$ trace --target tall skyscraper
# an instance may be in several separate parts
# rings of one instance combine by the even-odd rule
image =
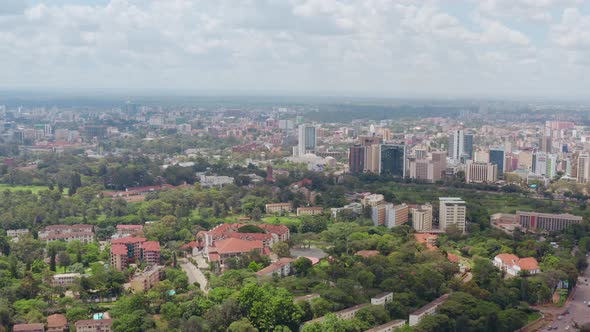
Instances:
[[[366,146],[356,145],[349,148],[349,172],[352,174],[358,174],[364,172],[365,158],[365,152],[368,148]]]
[[[468,133],[464,133],[464,144],[463,155],[467,157],[467,159],[473,159],[473,133],[467,132]]]
[[[316,149],[317,143],[316,127],[309,125],[300,125],[298,129],[299,136],[298,147],[299,155],[302,156],[309,152],[313,152]]]
[[[457,229],[464,233],[466,232],[466,204],[461,198],[455,197],[440,197],[439,200],[440,205],[439,208],[439,226],[440,230],[445,231],[452,225],[456,225]]]
[[[379,173],[399,177],[405,177],[406,173],[406,146],[402,144],[381,144],[380,147],[381,148],[380,155],[380,169]]]
[[[533,154],[532,161],[532,172],[537,175],[544,176],[548,175],[547,174],[547,156],[545,152],[537,152]]]
[[[503,175],[505,169],[504,165],[505,161],[505,152],[503,148],[493,148],[495,149],[490,149],[489,156],[490,163],[497,165],[497,171],[499,176]]]
[[[576,176],[578,184],[579,183],[587,183],[590,179],[590,155],[586,153],[583,153],[578,156],[577,161],[577,172]]]
[[[447,151],[449,158],[455,161],[460,161],[462,158],[467,159],[473,159],[473,133],[466,133],[462,130],[455,130],[449,133],[448,146],[448,151]]]

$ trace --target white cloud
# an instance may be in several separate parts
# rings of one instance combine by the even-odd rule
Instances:
[[[0,4],[0,62],[0,87],[24,86],[165,88],[212,89],[272,89],[306,91],[354,91],[373,94],[505,92],[504,81],[523,82],[522,91],[528,90],[522,78],[537,75],[539,66],[565,71],[554,55],[561,52],[574,63],[584,63],[578,49],[588,46],[588,15],[581,10],[571,9],[564,12],[560,22],[554,24],[538,23],[551,30],[548,40],[533,38],[513,22],[505,21],[528,9],[533,13],[552,12],[554,4],[551,0],[485,1],[481,5],[468,2],[462,4],[468,15],[463,17],[445,9],[444,3],[434,0],[423,3],[382,0],[111,0],[105,5],[72,4],[58,5],[49,0],[39,0],[36,5],[19,6]],[[572,81],[557,85],[572,92],[576,82]],[[547,87],[557,84],[548,80]]]

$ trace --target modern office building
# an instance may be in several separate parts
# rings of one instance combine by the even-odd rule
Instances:
[[[505,152],[503,148],[493,148],[495,149],[490,149],[489,154],[489,159],[491,164],[493,164],[497,165],[497,172],[498,176],[502,176],[505,170],[504,166],[505,160]]]
[[[367,148],[366,146],[356,145],[349,148],[349,172],[352,174],[358,174],[364,172],[365,158],[365,152]]]
[[[446,231],[448,227],[452,225],[456,225],[457,229],[464,233],[466,232],[466,204],[461,198],[455,197],[439,197],[439,227],[441,231]]]
[[[469,133],[465,133],[464,130],[454,130],[449,133],[448,144],[448,157],[455,161],[459,161],[463,159],[473,159],[473,134]]]
[[[522,228],[535,231],[537,230],[546,231],[560,231],[572,225],[581,223],[583,219],[581,216],[577,216],[570,214],[554,214],[531,212],[516,211],[516,219]]]
[[[497,175],[498,165],[491,163],[483,163],[468,161],[466,166],[465,173],[465,178],[467,183],[491,183],[496,182],[498,177]]]
[[[532,172],[537,175],[542,176],[546,176],[547,174],[547,157],[546,153],[542,152],[537,152],[533,154],[532,159]]]
[[[378,174],[380,165],[379,163],[381,147],[380,143],[375,145],[371,145],[366,147],[365,153],[364,172]]]
[[[307,153],[315,151],[317,144],[317,136],[316,127],[309,125],[300,125],[298,129],[298,150],[299,156],[303,156]]]
[[[389,175],[397,177],[406,177],[406,146],[402,144],[383,144],[379,146],[381,147],[380,156],[380,166],[379,173],[382,174]]]
[[[590,155],[587,153],[583,153],[578,156],[577,160],[576,177],[577,182],[583,184],[588,182],[590,178]]]

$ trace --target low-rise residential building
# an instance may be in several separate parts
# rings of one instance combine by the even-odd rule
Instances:
[[[406,321],[404,320],[393,320],[393,321],[374,327],[364,332],[391,332],[403,327],[406,323]]]
[[[268,266],[256,272],[257,277],[266,277],[276,275],[283,277],[289,275],[291,271],[291,263],[295,260],[291,258],[282,258],[277,261],[272,263]]]
[[[348,213],[358,215],[362,214],[363,210],[363,206],[362,204],[357,202],[354,202],[339,208],[331,208],[331,214],[333,218],[337,218],[339,214],[344,213]]]
[[[15,324],[13,327],[12,331],[15,332],[44,332],[45,330],[45,325],[41,323],[33,323],[31,324]]]
[[[199,180],[200,186],[204,188],[215,187],[221,187],[225,185],[233,184],[235,180],[234,179],[233,177],[226,176],[204,175],[199,175]]]
[[[60,314],[54,314],[47,317],[47,332],[62,332],[69,331],[68,323],[67,319],[64,315]]]
[[[67,242],[77,240],[83,243],[89,243],[94,242],[95,238],[94,231],[94,226],[90,225],[82,224],[77,224],[75,225],[57,225],[47,226],[43,231],[39,233],[39,239],[43,241],[49,242],[61,240]]]
[[[321,207],[301,207],[297,208],[297,216],[312,215],[321,215],[323,212],[323,208]]]
[[[65,287],[72,285],[77,279],[81,278],[81,274],[79,273],[66,273],[62,274],[55,274],[53,277],[53,284]]]
[[[292,204],[290,203],[269,203],[265,205],[265,212],[269,214],[278,213],[288,213],[292,211]]]
[[[80,320],[75,323],[76,332],[112,332],[112,319],[103,319],[97,320],[91,319],[93,320]]]
[[[368,303],[364,303],[362,304],[357,305],[342,310],[334,313],[337,318],[343,320],[349,320],[354,318],[357,312],[363,309],[368,307],[372,305]],[[318,322],[319,323],[323,322],[325,320],[325,316],[323,316],[306,322],[303,324],[309,324]]]
[[[581,223],[583,218],[581,216],[577,216],[570,214],[556,214],[529,212],[517,211],[516,216],[517,220],[522,228],[535,231],[537,230],[544,231],[560,231],[572,225]]]
[[[143,229],[143,225],[126,225],[120,224],[116,226],[116,229],[115,238],[120,238],[139,235],[142,233]]]
[[[393,293],[391,292],[386,292],[379,294],[371,298],[371,304],[374,305],[384,305],[385,303],[393,301]]]
[[[131,281],[131,288],[136,292],[141,292],[146,291],[150,289],[161,280],[162,270],[163,272],[163,266],[150,266],[139,274],[135,275]]]
[[[450,294],[445,294],[440,297],[410,314],[409,317],[409,325],[414,326],[418,324],[425,316],[435,314],[439,306],[443,304],[448,298]]]
[[[15,230],[7,230],[6,232],[7,236],[13,239],[13,241],[19,241],[17,240],[31,233],[30,232],[28,229],[17,229]]]
[[[539,265],[536,259],[532,257],[520,258],[513,254],[504,253],[494,256],[493,264],[501,270],[506,272],[507,276],[518,276],[521,272],[525,272],[530,275],[538,274],[540,271]]]
[[[322,297],[319,295],[321,294],[314,293],[306,295],[297,297],[294,298],[294,303],[301,302],[301,301],[310,302],[314,299]]]

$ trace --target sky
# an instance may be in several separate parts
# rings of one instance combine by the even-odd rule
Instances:
[[[0,90],[43,89],[69,90],[92,89],[184,91],[205,93],[214,91],[268,94],[351,95],[389,97],[534,97],[587,98],[590,86],[590,1],[576,0],[398,0],[43,0],[0,0]]]

